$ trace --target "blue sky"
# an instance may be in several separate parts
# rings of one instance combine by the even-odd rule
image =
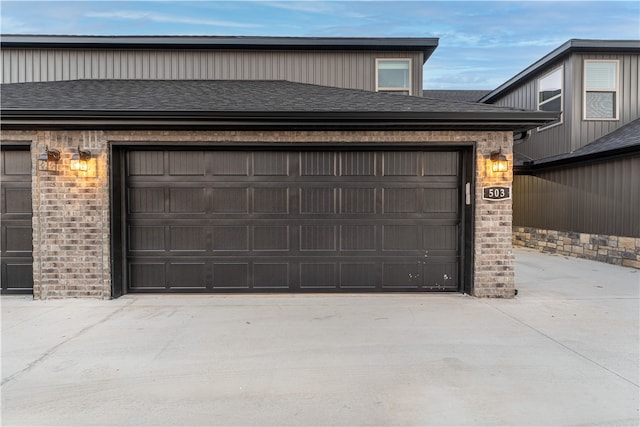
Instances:
[[[640,1],[465,1],[247,1],[121,1],[97,0],[59,1],[1,0],[1,30],[2,34],[150,35],[235,35],[260,36],[369,37],[436,37],[440,39],[439,46],[424,67],[424,89],[493,89],[571,38],[596,39],[640,39]]]

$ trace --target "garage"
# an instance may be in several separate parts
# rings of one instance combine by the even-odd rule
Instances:
[[[123,211],[126,225],[122,227],[125,288],[128,292],[288,292],[462,291],[465,276],[464,265],[465,220],[463,175],[466,151],[449,147],[444,148],[386,150],[354,148],[264,149],[247,148],[193,149],[124,149]]]
[[[32,230],[31,173],[31,155],[28,147],[13,147],[9,146],[4,147],[0,154],[0,184],[1,194],[0,198],[1,249],[0,255],[1,263],[1,269],[2,293],[32,293],[33,287]]]

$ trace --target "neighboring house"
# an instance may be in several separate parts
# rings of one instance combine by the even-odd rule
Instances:
[[[423,96],[430,98],[447,100],[456,101],[473,102],[477,102],[486,95],[490,93],[490,90],[423,90]]]
[[[570,40],[482,98],[480,102],[501,106],[562,112],[557,120],[532,130],[528,136],[514,142],[514,156],[516,160],[514,184],[514,244],[541,249],[546,252],[575,256],[640,268],[640,41]]]
[[[492,155],[511,157],[513,136],[555,120],[558,114],[422,97],[422,66],[437,46],[437,39],[348,39],[320,38],[2,36],[3,67],[1,93],[2,157],[2,292],[32,292],[35,298],[84,297],[112,298],[128,292],[346,292],[449,291],[508,298],[514,295],[510,199],[490,200],[483,198],[484,186],[511,186],[512,168],[493,173]]]

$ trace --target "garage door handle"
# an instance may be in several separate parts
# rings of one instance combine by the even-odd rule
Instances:
[[[465,193],[466,205],[471,205],[471,186],[470,182],[467,182],[465,186]]]

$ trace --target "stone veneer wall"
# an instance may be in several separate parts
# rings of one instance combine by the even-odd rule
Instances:
[[[516,226],[513,230],[513,245],[537,249],[543,252],[588,259],[618,265],[640,269],[640,238],[602,235],[583,233],[558,231]]]
[[[454,145],[465,142],[474,142],[476,150],[474,261],[474,276],[473,295],[481,297],[513,297],[515,292],[513,255],[511,243],[512,223],[512,201],[486,201],[482,199],[482,187],[489,185],[512,185],[512,171],[494,178],[487,170],[487,157],[500,148],[512,164],[512,132],[421,131],[401,132],[382,131],[314,131],[32,131],[4,131],[2,139],[14,141],[31,141],[33,168],[33,223],[34,297],[38,299],[76,297],[111,298],[109,175],[108,151],[110,143],[141,144],[152,146],[157,143],[178,145],[196,143],[204,146],[208,143],[222,142],[235,143],[274,143],[283,142],[310,143],[438,143]],[[98,158],[98,174],[97,178],[79,177],[69,170],[70,157],[78,146],[91,150]],[[37,157],[47,146],[61,150],[64,156],[56,172],[42,172],[37,170]]]

